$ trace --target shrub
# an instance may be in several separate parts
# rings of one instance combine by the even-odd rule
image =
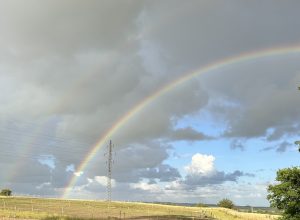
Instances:
[[[12,191],[9,189],[3,189],[2,191],[1,189],[0,195],[3,196],[11,196],[12,195]]]
[[[227,199],[222,199],[217,205],[220,207],[231,209],[235,208],[234,207],[234,204],[231,200]]]

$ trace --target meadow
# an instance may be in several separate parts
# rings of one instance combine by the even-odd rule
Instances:
[[[43,219],[47,220],[70,219],[148,219],[188,219],[201,220],[208,219],[235,220],[239,219],[244,220],[264,220],[277,219],[279,216],[266,214],[246,213],[220,208],[205,208],[155,204],[149,203],[125,202],[112,202],[110,203],[103,201],[73,200],[53,199],[32,198],[26,197],[0,197],[0,218],[5,219]]]

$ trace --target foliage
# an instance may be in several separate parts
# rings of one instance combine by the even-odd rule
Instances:
[[[300,219],[300,167],[294,167],[288,168],[278,170],[276,180],[279,184],[269,185],[268,189],[269,195],[267,197],[271,204],[271,206],[275,207],[283,211],[283,215],[282,219],[290,219],[288,220]]]
[[[231,200],[224,198],[226,199],[221,199],[223,200],[219,201],[217,205],[220,207],[231,209],[234,208],[234,204]]]
[[[12,195],[12,191],[9,189],[2,189],[0,193],[1,196],[11,196]]]

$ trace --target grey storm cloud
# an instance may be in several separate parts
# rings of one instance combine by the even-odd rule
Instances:
[[[229,4],[225,1],[220,2],[216,1],[191,1],[187,2],[176,1],[171,4],[167,1],[152,6],[155,10],[146,11],[144,17],[144,25],[152,27],[151,31],[145,31],[145,37],[153,40],[162,47],[162,51],[164,51],[169,63],[173,65],[191,65],[196,67],[202,64],[217,60],[220,58],[236,54],[243,51],[254,50],[263,47],[271,47],[278,45],[289,43],[298,43],[300,32],[296,27],[299,25],[297,8],[300,2],[294,1],[290,1],[286,4],[277,0],[275,2],[270,0],[258,5],[256,1],[246,2],[242,2],[234,0]],[[169,11],[167,15],[163,12]],[[161,25],[156,26],[157,23]]]
[[[19,161],[27,165],[8,183],[19,192],[37,193],[56,194],[66,185],[73,171],[66,171],[68,166],[77,167],[100,138],[125,115],[164,86],[187,73],[208,63],[246,51],[296,43],[300,37],[298,9],[300,5],[299,1],[289,1],[288,5],[280,1],[254,1],[248,2],[234,1],[126,1],[45,1],[31,0],[22,2],[14,0],[0,2],[0,103],[0,136],[1,164],[0,179],[6,179],[10,174],[4,170],[13,170]],[[208,135],[190,127],[176,129],[176,123],[186,116],[196,116],[201,110],[208,108],[214,118],[219,118],[227,127],[222,137],[239,139],[266,136],[271,141],[286,135],[293,135],[298,131],[300,117],[298,109],[299,94],[294,89],[300,78],[299,57],[295,55],[281,60],[266,59],[254,65],[241,65],[193,78],[150,102],[119,128],[111,137],[116,143],[115,179],[125,185],[145,178],[151,181],[173,181],[180,177],[179,171],[165,162],[169,155],[169,141],[198,141],[211,139]],[[104,146],[79,180],[79,184],[86,184],[86,178],[105,175]],[[244,173],[226,174],[219,171],[213,180],[204,179],[203,182],[220,183],[225,180],[234,181]],[[53,168],[39,162],[45,156],[52,158]],[[213,106],[208,104],[216,98],[229,101]],[[190,178],[190,183],[198,183],[195,179]]]
[[[96,1],[92,0],[87,3],[80,1],[51,1],[41,2],[34,0],[21,3],[15,0],[7,2],[1,2],[1,46],[8,50],[12,50],[20,58],[28,60],[39,56],[60,55],[71,55],[79,51],[85,51],[99,49],[103,51],[118,47],[126,41],[134,31],[135,27],[135,20],[143,6],[142,2],[128,1],[119,2],[117,1]],[[117,16],[111,16],[112,9]]]
[[[171,133],[170,138],[172,140],[187,140],[191,141],[208,140],[212,138],[202,133],[197,131],[194,129],[190,127],[185,127],[187,128],[183,128],[177,129]]]
[[[298,53],[291,56],[269,57],[256,61],[256,66],[251,65],[251,61],[239,64],[223,69],[221,75],[218,71],[214,73],[208,74],[203,77],[203,84],[205,81],[205,88],[210,91],[209,94],[213,94],[210,105],[207,109],[213,116],[217,120],[226,125],[226,128],[223,134],[224,137],[235,139],[237,143],[248,138],[266,137],[268,141],[276,141],[283,137],[289,137],[297,135],[298,122],[300,116],[297,110],[297,105],[299,98],[299,93],[297,90],[297,83],[300,79],[300,67],[296,61],[299,57]]]

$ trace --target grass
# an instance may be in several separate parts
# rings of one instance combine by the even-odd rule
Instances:
[[[102,201],[71,200],[53,199],[47,199],[23,197],[0,197],[0,218],[38,219],[51,220],[55,220],[62,219],[69,220],[73,219],[77,220],[82,219],[150,219],[192,219],[197,220],[210,219],[233,220],[265,220],[276,219],[277,216],[249,213],[244,213],[226,209],[216,208],[210,208],[188,207],[146,203],[124,202],[113,202],[109,203]]]
[[[211,210],[210,211],[212,212],[212,216],[216,218],[216,219],[233,220],[269,220],[274,219],[272,220],[278,219],[279,215],[262,214],[256,213],[250,213],[240,212],[233,210],[222,208],[207,208],[207,211]]]

